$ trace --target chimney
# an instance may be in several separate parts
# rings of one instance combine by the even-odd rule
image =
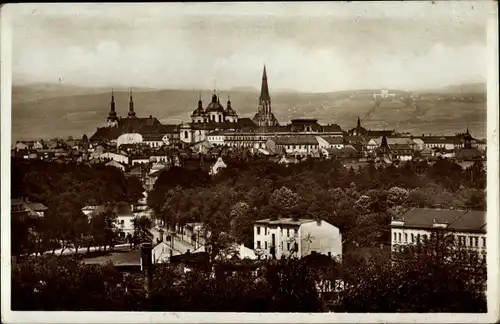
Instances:
[[[141,269],[145,277],[145,285],[146,293],[148,297],[151,295],[152,289],[152,247],[151,243],[143,243],[141,247]]]

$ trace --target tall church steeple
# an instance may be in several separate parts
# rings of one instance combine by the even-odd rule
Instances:
[[[259,98],[259,105],[257,114],[254,116],[253,120],[257,125],[262,126],[280,126],[276,118],[272,112],[271,104],[271,100],[268,86],[266,66],[264,64],[263,73],[261,86],[261,90]]]
[[[129,108],[128,117],[135,117],[136,115],[134,109],[134,104],[132,94],[132,90],[130,87],[130,93]]]
[[[269,93],[267,78],[266,67],[264,64],[263,72],[261,88],[259,103],[262,108],[264,114],[268,115],[271,111],[271,99]]]
[[[360,128],[361,126],[361,122],[359,117],[358,116],[357,123],[357,128]]]
[[[110,106],[110,110],[107,118],[107,122],[108,126],[113,126],[116,122],[118,119],[117,114],[115,109],[114,90],[115,89],[112,89]]]

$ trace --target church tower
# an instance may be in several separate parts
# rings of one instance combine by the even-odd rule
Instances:
[[[269,93],[268,85],[267,81],[267,77],[266,68],[264,64],[261,91],[259,99],[259,109],[264,115],[268,115],[271,111],[271,99]]]
[[[266,68],[264,64],[262,80],[261,89],[259,100],[258,113],[253,117],[253,122],[259,126],[280,126],[277,120],[272,112],[271,104],[271,100],[268,87]]]
[[[111,100],[110,106],[110,110],[107,119],[107,126],[109,127],[113,127],[117,125],[118,121],[117,112],[116,114],[115,106],[114,93],[114,89],[112,89]]]
[[[130,89],[130,93],[129,108],[128,117],[131,118],[136,117],[136,115],[134,109],[134,104],[132,94],[132,89]]]

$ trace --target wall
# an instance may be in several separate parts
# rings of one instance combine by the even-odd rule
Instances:
[[[418,229],[406,228],[397,227],[399,228],[391,228],[391,247],[393,251],[397,250],[398,245],[411,245],[417,243],[417,237],[420,236],[420,240],[422,241],[425,234],[429,239],[431,235],[431,230],[422,229]],[[478,233],[456,232],[453,233],[456,243],[460,243],[459,242],[458,236],[465,237],[465,245],[461,245],[464,247],[482,253],[482,252],[486,253],[486,247],[483,242],[483,238],[486,238],[486,234]],[[475,238],[478,238],[478,246],[475,246]],[[470,242],[471,237],[473,240],[471,246]],[[414,239],[412,241],[412,234]]]
[[[133,234],[134,228],[132,220],[134,219],[134,216],[132,215],[129,215],[125,216],[118,216],[117,219],[117,227],[122,230],[125,234],[125,235],[128,233]]]
[[[117,146],[120,146],[126,144],[132,144],[141,143],[143,142],[143,138],[141,134],[137,133],[127,133],[120,135],[117,140]]]
[[[299,257],[303,257],[309,255],[313,251],[322,254],[327,255],[331,252],[331,256],[342,257],[342,237],[339,229],[336,227],[324,221],[319,222],[313,221],[301,225],[299,230],[300,232],[301,249],[299,250],[300,254]]]

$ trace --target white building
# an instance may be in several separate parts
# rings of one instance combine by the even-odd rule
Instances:
[[[209,173],[211,174],[209,175],[215,175],[223,169],[225,169],[227,166],[224,162],[221,157],[218,157],[217,161],[212,166]]]
[[[260,220],[254,223],[254,250],[256,255],[260,258],[272,258],[273,251],[277,260],[283,256],[294,256],[300,258],[315,252],[333,257],[342,257],[342,237],[338,228],[324,221],[317,222],[311,219],[300,219],[296,220],[289,218],[281,218],[274,220],[268,219]]]
[[[344,146],[343,138],[342,137],[332,136],[317,136],[316,138],[318,142],[319,146],[319,149],[323,149],[333,148],[342,149]]]
[[[212,144],[219,145],[224,145],[225,141],[225,135],[223,131],[217,131],[210,133],[207,137],[208,142]]]
[[[107,163],[106,162],[106,166],[112,166],[117,168],[124,172],[125,171],[125,167],[121,164],[117,162],[114,160],[111,161]]]
[[[486,255],[486,212],[482,211],[453,210],[445,209],[413,208],[400,219],[391,221],[391,246],[393,251],[399,250],[401,246],[415,245],[429,239],[433,233],[440,231],[448,232],[453,235],[454,241],[459,246],[478,252],[482,255]]]

